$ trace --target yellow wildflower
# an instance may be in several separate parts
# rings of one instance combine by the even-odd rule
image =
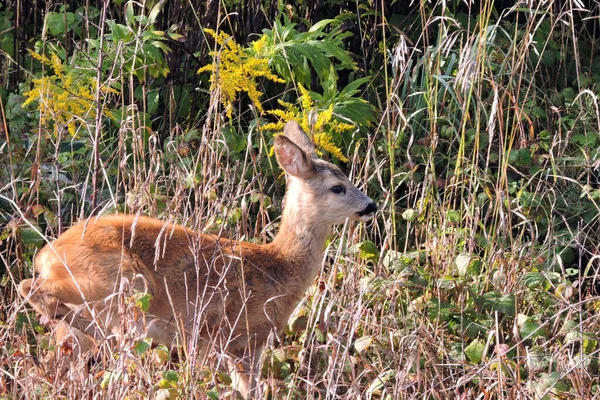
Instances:
[[[55,74],[58,78],[62,78],[63,76],[63,67],[62,63],[60,59],[57,54],[52,54],[52,57],[51,64]]]
[[[347,132],[356,129],[353,125],[337,121],[333,119],[333,104],[323,111],[318,112],[315,107],[315,103],[311,96],[309,91],[301,85],[298,85],[300,93],[299,102],[301,106],[301,110],[294,105],[290,103],[278,100],[283,109],[268,110],[267,113],[280,119],[276,122],[268,123],[262,126],[262,129],[272,131],[281,131],[287,121],[294,120],[307,132],[314,134],[313,141],[317,147],[317,151],[320,155],[324,150],[334,157],[344,162],[349,160],[345,157],[340,148],[336,146],[333,138]]]
[[[301,101],[302,108],[305,110],[310,110],[313,106],[314,103],[312,99],[308,90],[303,87],[303,85],[299,84],[298,86],[301,93],[300,99]]]
[[[68,132],[74,136],[81,125],[87,121],[92,120],[96,117],[95,98],[93,93],[97,86],[96,80],[85,76],[79,77],[65,66],[58,55],[52,54],[50,59],[44,55],[29,51],[33,58],[52,68],[53,74],[34,79],[32,89],[24,93],[26,99],[23,104],[24,107],[36,101],[38,102],[37,108],[40,112],[40,119],[42,124],[51,123],[56,136],[62,127],[66,127]],[[110,115],[105,110],[104,115]]]
[[[318,153],[322,154],[320,150],[324,150],[330,153],[334,157],[346,163],[348,160],[341,151],[341,149],[334,144],[331,137],[328,133],[319,133],[314,136],[314,141],[317,147]]]
[[[199,68],[197,73],[210,72],[211,90],[219,90],[222,103],[229,118],[232,118],[233,103],[239,93],[245,92],[258,110],[262,112],[263,108],[260,99],[262,93],[258,89],[257,78],[262,77],[273,82],[284,83],[286,82],[270,71],[267,58],[252,56],[242,47],[236,44],[233,38],[224,32],[217,33],[211,29],[203,30],[211,36],[220,47],[220,51],[213,51],[209,53],[213,58],[213,63]]]

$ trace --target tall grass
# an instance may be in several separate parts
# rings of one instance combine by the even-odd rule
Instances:
[[[373,224],[338,226],[329,243],[321,274],[299,305],[285,333],[269,342],[263,363],[262,380],[272,398],[593,398],[598,396],[598,223],[598,171],[600,60],[597,49],[598,5],[521,3],[502,8],[487,0],[475,5],[422,2],[406,10],[373,4],[376,13],[365,13],[365,3],[338,6],[355,14],[348,19],[358,27],[355,59],[370,79],[363,93],[377,109],[378,122],[354,137],[362,142],[343,167],[359,187],[378,200],[381,211]],[[271,136],[256,122],[257,110],[238,100],[233,119],[227,119],[218,88],[202,97],[191,84],[175,87],[173,82],[163,81],[164,110],[151,112],[152,78],[141,84],[133,70],[119,70],[109,77],[121,85],[121,120],[117,128],[100,119],[80,125],[81,136],[49,135],[50,126],[33,122],[2,96],[4,113],[13,127],[22,122],[23,131],[0,142],[4,173],[0,177],[0,217],[4,223],[0,246],[0,259],[6,271],[1,284],[0,337],[0,396],[7,398],[219,398],[231,392],[222,353],[199,360],[194,346],[184,347],[174,359],[166,348],[146,348],[139,337],[108,338],[99,343],[93,362],[76,356],[77,342],[58,345],[64,356],[41,361],[58,346],[50,340],[51,327],[42,327],[16,291],[19,280],[32,274],[31,260],[39,245],[52,239],[78,219],[94,213],[137,212],[238,239],[266,242],[277,232],[284,180],[269,158]],[[133,292],[123,298],[124,322],[136,306]],[[181,120],[183,105],[200,113]],[[265,94],[276,97],[272,86],[265,84]],[[244,139],[234,152],[231,139]],[[125,53],[109,54],[114,60],[127,57]]]

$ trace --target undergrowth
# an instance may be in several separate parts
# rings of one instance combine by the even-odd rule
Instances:
[[[339,225],[331,238],[320,275],[297,308],[285,332],[271,340],[264,356],[262,379],[271,398],[593,398],[599,396],[598,256],[600,91],[599,6],[578,3],[426,2],[408,6],[401,2],[331,1],[321,9],[316,1],[282,7],[243,6],[242,2],[213,2],[201,7],[116,2],[106,8],[65,3],[24,15],[21,3],[0,6],[1,99],[0,151],[0,398],[220,398],[230,394],[230,379],[218,353],[199,360],[193,347],[181,348],[178,356],[142,337],[128,337],[100,343],[95,361],[74,357],[44,358],[58,350],[69,356],[73,343],[57,344],[17,292],[19,282],[33,273],[32,258],[40,248],[82,217],[108,213],[138,213],[184,224],[199,230],[260,243],[269,242],[277,231],[285,181],[271,154],[273,138],[286,120],[296,120],[312,135],[321,154],[335,161],[381,208],[374,223]],[[132,314],[152,299],[128,292],[123,303]]]

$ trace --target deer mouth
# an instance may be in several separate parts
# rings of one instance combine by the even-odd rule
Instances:
[[[361,211],[356,213],[356,216],[357,214],[359,220],[363,221],[367,221],[371,219],[375,214],[377,210],[377,205],[376,207],[375,203],[371,202],[365,209]]]

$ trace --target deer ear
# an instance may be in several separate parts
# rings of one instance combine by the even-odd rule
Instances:
[[[304,151],[308,156],[312,158],[316,158],[317,154],[315,150],[315,145],[313,142],[296,121],[291,120],[287,122],[284,128],[284,135]]]
[[[280,166],[290,175],[301,178],[309,178],[313,173],[313,167],[310,159],[301,148],[285,136],[277,136],[275,139],[275,155]]]

